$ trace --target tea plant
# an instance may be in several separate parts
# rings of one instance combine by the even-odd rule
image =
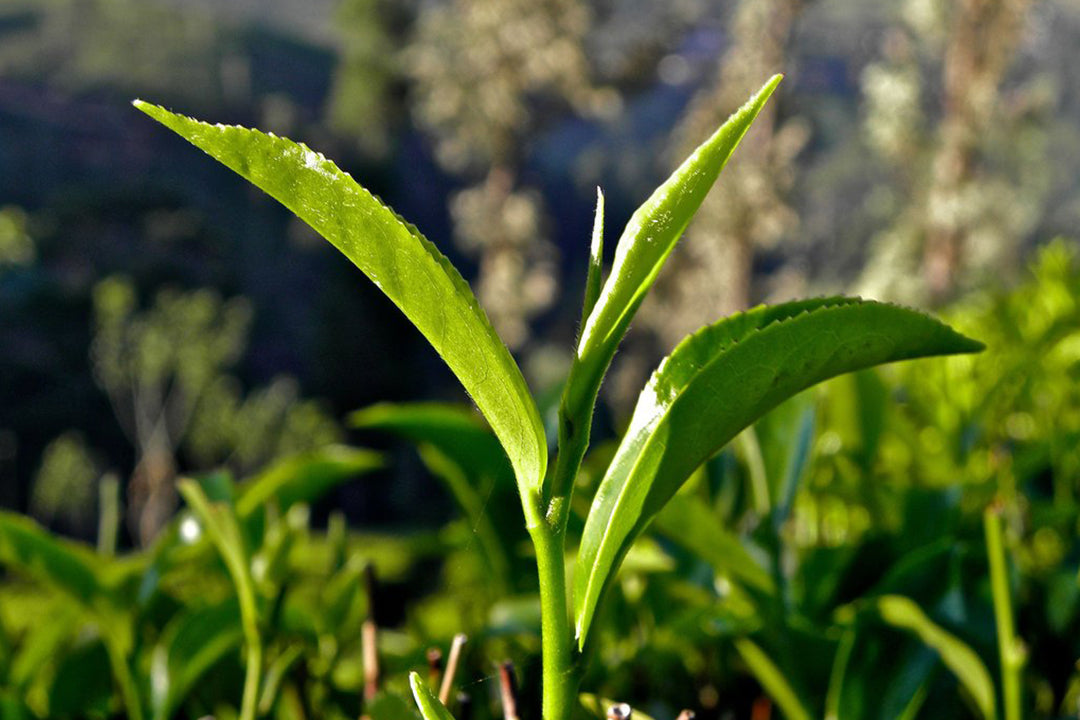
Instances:
[[[520,371],[462,277],[429,241],[322,155],[290,140],[239,127],[206,124],[138,100],[135,105],[280,201],[345,254],[402,310],[448,364],[489,424],[511,463],[529,536],[535,550],[541,603],[542,709],[543,720],[567,720],[575,703],[596,613],[630,547],[698,466],[771,408],[805,388],[832,376],[888,362],[925,356],[978,351],[982,346],[923,314],[886,304],[837,296],[761,307],[728,317],[684,339],[662,363],[643,390],[629,426],[599,486],[581,534],[571,589],[567,582],[568,524],[575,481],[589,445],[592,418],[602,380],[626,331],[675,244],[751,123],[781,80],[775,76],[707,140],[632,216],[617,244],[611,271],[602,278],[604,210],[602,193],[598,199],[579,339],[558,409],[558,442],[552,464],[539,412]],[[415,673],[410,679],[415,699],[426,720],[447,720],[450,714]],[[259,643],[251,636],[247,646],[251,677],[259,677]],[[254,690],[246,694],[243,718],[253,717]]]

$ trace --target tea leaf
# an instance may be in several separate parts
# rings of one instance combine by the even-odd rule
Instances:
[[[103,562],[89,551],[73,543],[54,537],[32,520],[13,513],[0,511],[0,564],[64,592],[84,607],[92,609],[99,603],[105,591],[96,566]]]
[[[844,298],[827,298],[767,306],[731,316],[688,337],[663,361],[640,396],[629,427],[596,494],[584,530],[575,573],[576,630],[582,646],[600,596],[632,542],[698,466],[771,408],[810,385],[843,373],[883,363],[924,356],[978,351],[982,345],[915,311],[881,303]]]
[[[424,720],[455,720],[443,704],[431,691],[424,680],[415,672],[411,672],[409,678],[414,698]]]
[[[582,324],[588,319],[598,299],[602,287],[603,241],[605,210],[605,199],[601,190],[597,187],[597,202],[595,212],[590,249],[590,255],[583,304]]]
[[[985,665],[971,647],[930,620],[915,602],[905,596],[889,595],[877,599],[877,608],[882,619],[892,626],[913,632],[927,645],[938,652],[942,661],[953,673],[975,702],[983,717],[990,720],[995,717],[996,700],[994,686],[991,676]]]
[[[777,74],[706,141],[641,205],[628,222],[617,244],[613,267],[595,302],[586,297],[586,307],[591,309],[586,318],[577,351],[561,400],[560,455],[565,449],[579,461],[587,443],[592,412],[603,377],[633,317],[684,230],[698,209],[734,150],[782,78]],[[545,489],[545,501],[568,490],[565,486]],[[589,283],[599,280],[598,258],[590,266]],[[556,483],[573,483],[572,473],[557,473]],[[576,466],[571,457],[568,466]],[[594,228],[594,249],[597,242]]]
[[[290,140],[239,127],[206,124],[138,100],[135,107],[170,128],[278,200],[344,253],[399,307],[448,364],[491,425],[513,463],[527,513],[535,509],[529,499],[538,491],[547,466],[546,440],[539,414],[517,365],[493,329],[465,281],[434,245],[324,156]],[[541,521],[534,513],[529,523]]]

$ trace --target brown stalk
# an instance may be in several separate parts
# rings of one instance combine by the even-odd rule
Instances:
[[[364,569],[364,580],[368,603],[368,616],[362,626],[362,654],[364,677],[364,702],[371,702],[377,695],[380,683],[380,671],[377,644],[378,628],[375,618],[375,600],[377,581],[373,565],[369,564]]]
[[[428,681],[430,686],[439,686],[442,672],[442,651],[437,647],[431,647],[426,652],[426,658],[428,662],[429,674]]]
[[[467,636],[463,633],[459,633],[454,636],[439,692],[439,700],[445,705],[448,703],[453,682],[459,664],[461,652],[463,646],[467,640]]]
[[[513,663],[509,661],[505,661],[499,665],[499,670],[500,688],[502,703],[504,720],[519,720],[517,705],[517,689]]]

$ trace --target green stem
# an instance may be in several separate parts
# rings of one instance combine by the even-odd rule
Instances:
[[[257,707],[260,677],[262,665],[262,651],[261,640],[253,610],[245,610],[246,603],[241,595],[241,608],[242,622],[247,652],[245,678],[240,716],[240,720],[254,720],[257,716]]]
[[[125,710],[129,720],[142,720],[143,716],[141,701],[125,655],[120,649],[118,643],[106,634],[104,638],[106,650],[113,673],[119,686]]]
[[[540,592],[542,624],[542,720],[568,720],[575,700],[579,680],[574,662],[571,628],[569,620],[565,572],[564,531],[545,523],[530,529],[536,551]]]
[[[1015,634],[1012,605],[1008,579],[1007,562],[1003,540],[1001,511],[998,506],[992,505],[984,511],[984,524],[997,636],[1002,678],[1005,720],[1022,720],[1021,687],[1021,673],[1024,662],[1024,652],[1020,641]]]

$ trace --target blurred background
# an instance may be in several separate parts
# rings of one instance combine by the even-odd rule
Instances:
[[[175,475],[227,464],[242,473],[282,453],[341,439],[343,414],[377,400],[463,397],[432,351],[366,280],[287,212],[133,110],[128,101],[138,96],[206,120],[254,126],[305,141],[334,159],[416,225],[459,265],[540,394],[558,385],[574,335],[596,187],[608,194],[608,234],[614,238],[631,211],[676,164],[774,71],[787,78],[671,260],[604,392],[617,427],[659,355],[700,324],[752,303],[838,291],[933,308],[980,287],[1016,282],[1034,248],[1075,228],[1080,211],[1080,74],[1073,68],[1080,35],[1080,4],[1067,0],[964,1],[748,0],[744,2],[589,0],[266,0],[2,0],[0,12],[0,502],[75,535],[92,532],[97,478],[113,472],[140,508]],[[338,498],[359,518],[386,494]]]
[[[461,629],[482,634],[469,693],[492,696],[491,659],[536,657],[535,585],[503,456],[465,411],[397,405],[349,416],[377,402],[468,400],[437,356],[377,289],[330,246],[273,201],[131,107],[137,97],[207,121],[250,125],[304,142],[331,158],[415,225],[462,269],[547,412],[555,403],[576,335],[597,186],[606,194],[607,259],[628,216],[677,164],[775,71],[786,76],[671,258],[607,378],[580,493],[580,515],[649,372],[685,333],[755,303],[842,292],[929,309],[989,346],[986,354],[858,374],[794,399],[713,460],[629,562],[588,687],[646,704],[662,720],[691,705],[710,717],[768,717],[779,667],[813,716],[876,717],[978,717],[978,684],[942,670],[928,616],[970,644],[1004,686],[1020,674],[998,650],[1000,593],[986,579],[998,557],[982,522],[1002,524],[1012,575],[1026,707],[1040,717],[1074,717],[1080,700],[1080,262],[1075,237],[1080,221],[1080,1],[1066,0],[0,0],[0,508],[31,517],[54,536],[6,512],[1,519],[0,718],[136,716],[139,692],[156,717],[234,717],[243,667],[237,605],[224,565],[185,535],[176,478],[197,474],[208,495],[236,500],[262,597],[274,717],[355,717],[360,705],[359,624],[375,602],[359,588],[360,558],[391,580],[381,625],[404,628],[383,643],[401,690],[375,720],[403,720],[404,670],[424,665],[423,650]],[[107,615],[71,571],[90,550],[56,537],[98,543],[88,576],[109,576]],[[891,625],[863,612],[884,593],[902,592],[923,607]],[[429,422],[469,437],[468,452],[423,434]],[[220,641],[197,659],[185,633]],[[382,460],[341,453],[342,443],[382,451]],[[272,487],[265,507],[242,499],[251,487]],[[719,548],[748,548],[742,571]],[[418,453],[388,435],[424,441]],[[304,495],[288,483],[315,477]],[[195,683],[211,667],[224,679]]]

